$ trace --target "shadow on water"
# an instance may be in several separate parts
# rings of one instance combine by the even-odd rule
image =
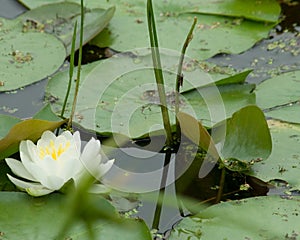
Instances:
[[[162,139],[157,138],[145,139],[137,141],[128,141],[121,147],[105,146],[105,139],[101,138],[110,158],[116,158],[116,164],[106,177],[107,183],[113,186],[117,186],[120,190],[149,189],[141,197],[141,205],[138,209],[138,216],[144,219],[151,228],[157,208],[156,201],[159,197],[161,181],[163,172],[158,171],[164,168],[165,154],[159,145],[152,144],[156,142],[160,143]],[[252,49],[238,55],[218,55],[208,60],[226,66],[230,66],[238,69],[253,68],[253,72],[246,81],[253,83],[258,83],[275,74],[290,70],[299,69],[300,52],[296,51],[299,47],[300,4],[291,6],[286,3],[282,3],[282,16],[286,18],[270,32],[269,38],[257,43]],[[190,202],[183,202],[183,211],[178,208],[176,195],[194,199],[194,202],[199,203],[213,204],[216,198],[221,172],[217,165],[202,180],[197,177],[203,158],[203,153],[198,149],[193,149],[194,155],[189,157],[190,150],[175,154],[171,154],[170,164],[167,175],[169,184],[165,187],[165,198],[174,204],[163,204],[160,214],[159,232],[163,233],[171,228],[176,222],[182,218],[182,213],[189,214],[191,209]],[[42,80],[23,89],[6,93],[0,93],[0,113],[12,115],[23,118],[31,117],[35,113],[43,106],[44,88],[48,80]],[[226,173],[226,178],[222,200],[233,199],[239,199],[248,197],[266,195],[269,190],[268,185],[258,179],[241,174],[228,171]],[[0,17],[13,18],[27,10],[15,1],[9,0],[0,0]],[[110,49],[99,49],[93,46],[85,46],[85,62],[90,62],[111,56],[114,52]],[[190,166],[176,180],[174,176],[181,162],[192,161]],[[271,48],[271,44],[279,42],[286,42],[285,48]],[[184,149],[197,148],[186,139]],[[246,183],[251,187],[247,190],[241,190],[240,186]],[[296,46],[289,45],[290,39],[296,39]],[[145,173],[156,173],[147,178]],[[86,134],[87,139],[91,136]]]

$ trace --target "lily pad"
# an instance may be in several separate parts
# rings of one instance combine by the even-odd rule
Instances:
[[[25,6],[30,9],[32,9],[48,4],[66,2],[72,2],[80,4],[80,0],[41,0],[37,1],[33,0],[17,0]],[[86,1],[84,0],[84,6],[88,8],[103,8],[104,3],[106,8],[107,4],[102,1],[96,0],[88,0]]]
[[[35,119],[45,120],[50,121],[61,121],[62,119],[57,116],[51,109],[51,108],[50,104],[47,104],[37,112],[33,117]]]
[[[13,126],[5,137],[0,140],[0,160],[13,154],[18,152],[19,143],[23,140],[37,141],[45,130],[54,130],[63,124],[66,121],[53,121],[55,122],[50,121],[34,119],[28,119],[20,122],[14,125]]]
[[[226,120],[226,135],[224,144],[221,153],[226,165],[229,169],[234,170],[234,168],[231,164],[235,165],[236,161],[229,161],[234,159],[241,162],[249,163],[257,159],[264,160],[270,155],[272,148],[272,144],[271,137],[268,126],[263,113],[260,108],[254,105],[250,106],[247,106],[238,111],[234,113],[232,117]]]
[[[59,3],[49,4],[30,10],[17,18],[23,23],[23,31],[32,31],[45,32],[55,34],[58,38],[62,40],[64,44],[67,49],[67,53],[69,56],[71,49],[71,45],[74,25],[76,21],[80,23],[80,19],[81,9],[80,5],[76,3],[66,2]],[[106,10],[102,9],[85,9],[84,30],[83,43],[85,44],[99,33],[107,25],[114,14],[116,8],[112,7]],[[78,27],[77,33],[76,50],[79,46],[79,40],[80,30]]]
[[[51,239],[55,239],[67,220],[68,207],[69,207],[66,196],[58,194],[53,194],[49,196],[40,198],[33,198],[24,193],[4,192],[0,192],[0,206],[1,214],[0,218],[1,226],[1,236],[7,239],[20,239],[29,240],[34,239],[38,240]],[[132,240],[151,239],[150,234],[144,222],[130,219],[122,219],[118,222],[109,221],[95,219],[91,226],[95,235],[95,239],[115,239],[119,238]],[[75,222],[65,239],[75,239],[86,240],[91,239],[86,225],[78,219],[73,221]],[[111,215],[116,214],[113,210],[113,207],[104,199],[95,195],[94,199],[98,201],[99,206],[105,207],[106,213],[111,212]]]
[[[300,71],[294,71],[292,72],[288,72],[267,80],[258,85],[256,90],[257,100],[257,104],[263,109],[265,109],[266,115],[269,117],[273,117],[280,120],[296,123],[300,123],[300,110],[299,106],[300,96]]]
[[[206,59],[219,53],[239,53],[251,47],[258,41],[266,37],[271,29],[277,21],[280,13],[280,9],[279,4],[275,1],[263,1],[263,4],[257,4],[252,1],[221,1],[221,3],[214,1],[189,1],[187,3],[179,1],[165,2],[159,1],[154,3],[154,10],[156,13],[157,29],[159,38],[160,47],[167,48],[179,51],[186,37],[186,36],[195,15],[198,19],[198,24],[194,32],[193,39],[187,51],[187,55],[198,60],[202,59]],[[110,5],[115,5],[118,10],[107,28],[90,42],[101,47],[109,47],[121,51],[127,51],[133,49],[149,46],[149,40],[147,28],[146,9],[146,1],[139,1],[129,4],[125,1],[116,0],[114,1],[108,1]],[[252,21],[255,12],[260,12],[263,14],[256,14],[256,19],[261,21]],[[132,37],[133,32],[137,38]]]
[[[287,199],[283,199],[277,196],[259,197],[235,201],[225,202],[209,207],[195,216],[184,218],[175,228],[171,233],[170,240],[193,239],[209,240],[214,239],[229,239],[233,240],[248,239],[296,239],[300,234],[299,228],[300,222],[300,211],[299,213],[300,203],[299,198]]]
[[[165,11],[166,7],[174,9],[181,9],[181,11],[202,13],[211,14],[221,15],[225,16],[244,17],[250,19],[259,21],[272,22],[276,22],[280,11],[280,7],[277,1],[271,0],[267,0],[254,2],[251,0],[235,0],[219,1],[217,2],[213,0],[195,0],[187,2],[176,0],[178,1],[155,3],[160,10]],[[143,6],[144,2],[136,0],[134,4],[123,4],[126,3],[122,0],[112,0],[104,2],[100,2],[99,0],[84,0],[85,6],[89,8],[106,8],[112,5],[116,5],[124,12],[130,8],[134,8],[136,4],[138,7]],[[80,3],[80,0],[41,0],[37,1],[33,0],[18,0],[30,9],[35,8],[42,5],[57,2],[62,2],[64,1]]]
[[[178,1],[155,3],[159,9],[164,11],[167,7],[174,9],[181,9],[181,11],[202,13],[229,16],[239,17],[243,17],[259,21],[272,22],[276,22],[280,11],[280,7],[277,1],[271,0],[267,0],[254,2],[251,0],[235,0],[219,1],[217,2],[213,0],[201,0],[185,2],[176,0]],[[130,8],[134,8],[134,5],[141,6],[145,3],[144,2],[136,0],[134,4],[123,4],[126,3],[122,0],[112,0],[104,2],[100,2],[99,0],[84,0],[85,6],[89,8],[106,8],[112,5],[116,5],[121,8],[122,11],[126,11]],[[35,8],[42,5],[50,3],[67,1],[72,2],[80,3],[80,0],[41,0],[37,1],[33,0],[18,0],[30,9]]]
[[[272,120],[273,121],[269,121],[270,128],[273,144],[273,149],[271,154],[266,160],[262,162],[258,162],[252,166],[252,175],[256,177],[261,179],[266,182],[271,180],[278,179],[288,182],[290,186],[294,189],[300,190],[300,182],[299,178],[300,172],[300,150],[299,146],[300,140],[300,127],[299,125],[284,123]]]
[[[0,79],[2,83],[0,87],[0,92],[16,89],[25,86],[43,79],[52,74],[63,64],[66,54],[65,48],[61,41],[52,35],[44,33],[22,33],[17,24],[15,28],[10,29],[4,24],[3,28],[0,29],[0,35],[1,41],[0,48],[1,55],[0,74]]]
[[[21,121],[21,119],[12,116],[6,115],[2,115],[1,113],[0,118],[0,139],[4,137],[9,131],[13,126]]]
[[[76,110],[76,115],[75,122],[87,129],[93,130],[104,135],[110,135],[113,133],[119,133],[134,138],[148,135],[149,131],[153,132],[162,130],[162,120],[157,89],[152,68],[151,55],[147,55],[131,57],[127,55],[122,55],[82,68],[82,78]],[[227,77],[227,81],[220,80],[221,86],[215,86],[219,81],[214,79],[209,75],[201,70],[200,66],[194,66],[194,69],[188,69],[184,71],[184,82],[181,94],[180,106],[181,110],[194,116],[198,119],[204,120],[204,126],[210,126],[230,116],[234,112],[244,106],[255,103],[255,96],[252,92],[254,86],[237,84],[226,85],[225,82],[241,82],[245,80],[247,74],[241,74],[239,78],[233,77],[234,81]],[[178,57],[174,55],[162,54],[162,59],[164,70],[166,95],[172,123],[175,121],[174,110],[174,93],[176,73]],[[52,105],[55,113],[60,112],[65,93],[65,88],[67,85],[67,72],[59,74],[50,80],[46,89],[47,95],[58,100]],[[69,115],[71,103],[70,101],[66,107]],[[75,90],[71,90],[71,97],[74,91]]]
[[[271,28],[277,23],[280,12],[280,6],[278,2],[273,0],[258,1],[254,2],[250,0],[245,1],[227,0],[229,1],[200,0],[194,0],[186,2],[177,0],[170,2],[159,1],[154,3],[154,8],[157,22],[160,46],[179,51],[183,43],[194,16],[198,17],[199,23],[194,33],[194,39],[191,43],[187,53],[190,57],[198,59],[206,59],[218,53],[239,53],[251,47],[258,41],[267,36]],[[98,1],[93,1],[85,1],[86,6],[91,8],[95,7],[108,8],[114,5],[117,10],[115,15],[108,27],[90,42],[101,47],[110,47],[120,51],[127,51],[133,49],[149,46],[149,42],[146,15],[146,1],[139,0],[129,3],[123,0]],[[46,3],[59,2],[56,0],[47,0],[43,1],[23,0],[21,2],[31,9]],[[79,2],[79,0],[72,0],[72,2]],[[132,37],[133,32],[137,38]]]

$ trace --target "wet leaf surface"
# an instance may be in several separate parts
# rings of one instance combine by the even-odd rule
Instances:
[[[262,162],[258,162],[252,166],[253,173],[251,174],[265,181],[269,181],[275,179],[279,179],[288,182],[291,188],[295,189],[300,190],[300,183],[299,179],[300,169],[300,152],[299,148],[300,138],[300,129],[299,125],[277,122],[279,121],[271,121],[269,122],[273,145],[273,149],[271,155],[267,159]]]
[[[24,193],[2,192],[0,194],[0,208],[1,214],[0,218],[1,226],[1,237],[9,239],[20,239],[29,240],[34,239],[38,240],[47,239],[54,239],[62,228],[68,216],[69,210],[69,204],[67,197],[61,194],[53,194],[47,197],[33,198]],[[143,221],[124,219],[120,219],[120,223],[107,221],[98,219],[90,226],[93,228],[96,238],[94,239],[114,239],[119,238],[132,240],[133,239],[151,239],[150,235]],[[75,224],[73,225],[65,239],[74,239],[81,240],[90,239],[89,231],[83,221],[74,219]],[[94,194],[93,198],[94,202],[98,200],[98,205],[105,208],[106,214],[109,213],[113,216],[115,214],[114,209],[106,200]]]
[[[162,124],[158,94],[156,88],[153,71],[151,67],[151,56],[147,54],[133,57],[126,55],[120,55],[101,62],[83,66],[81,86],[78,98],[75,121],[85,128],[90,129],[105,135],[111,135],[111,133],[119,133],[134,138],[147,135],[150,131],[155,132],[162,130]],[[183,71],[184,77],[184,82],[180,100],[180,109],[203,121],[203,126],[210,126],[229,117],[234,112],[244,106],[255,103],[255,96],[252,92],[253,85],[233,84],[244,82],[250,71],[230,77],[220,80],[222,75],[207,74],[199,65],[195,64]],[[175,86],[176,70],[178,58],[173,54],[162,54],[167,98],[172,124],[175,120],[174,111],[175,94],[173,90]],[[46,89],[47,95],[57,99],[52,105],[54,112],[60,112],[67,82],[67,71],[57,75],[50,80]],[[69,112],[71,104],[67,106]]]
[[[271,197],[266,197],[252,198],[236,201],[224,202],[210,207],[193,217],[187,217],[179,223],[171,233],[170,240],[180,239],[199,239],[203,240],[218,239],[229,239],[233,240],[248,239],[296,239],[300,234],[299,229],[300,215],[299,211],[300,203],[299,198],[283,199],[278,196],[273,196]]]
[[[67,55],[70,55],[71,47],[72,37],[74,25],[76,21],[80,24],[80,16],[81,8],[79,4],[68,2],[61,2],[63,3],[48,4],[31,10],[18,17],[23,23],[23,31],[40,31],[49,33],[53,34],[63,41],[64,44],[67,49]],[[85,13],[84,28],[84,32],[83,43],[85,44],[100,32],[109,22],[113,16],[116,9],[112,7],[106,10],[102,9],[86,9]],[[77,33],[76,50],[79,46],[79,36],[80,32],[79,27]]]

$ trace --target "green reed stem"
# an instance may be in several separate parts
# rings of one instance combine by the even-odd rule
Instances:
[[[225,166],[222,166],[224,164],[221,164],[221,168],[222,167],[221,171],[221,175],[220,180],[219,187],[216,199],[216,203],[219,203],[220,202],[223,195],[224,186],[225,182],[226,170]]]
[[[69,130],[71,127],[72,123],[75,112],[76,105],[79,88],[80,79],[81,73],[82,52],[83,39],[83,35],[84,17],[84,11],[83,0],[81,0],[81,16],[80,33],[79,52],[77,70],[77,74],[75,90],[74,97],[72,105],[72,108],[70,116],[67,127]]]
[[[62,119],[64,116],[65,110],[68,99],[70,92],[72,81],[74,69],[74,65],[75,49],[76,38],[77,26],[77,22],[76,20],[74,27],[72,39],[71,53],[70,57],[69,74],[69,80],[67,90],[64,101],[60,116]]]
[[[183,84],[183,76],[182,71],[183,63],[186,51],[187,48],[193,37],[193,32],[197,22],[197,18],[195,16],[193,22],[193,23],[187,36],[182,48],[178,66],[176,82],[175,97],[175,110],[176,130],[176,135],[179,140],[181,134],[180,129],[179,122],[177,118],[177,115],[179,111],[179,98],[180,88]]]
[[[159,226],[162,209],[165,193],[165,188],[166,188],[170,162],[171,158],[171,153],[170,149],[166,151],[165,156],[164,165],[161,182],[160,187],[159,194],[155,210],[152,225],[152,229],[159,229]]]
[[[172,143],[173,143],[171,126],[170,121],[167,105],[165,89],[163,76],[161,64],[158,40],[157,35],[155,23],[154,11],[153,10],[152,2],[151,0],[147,0],[147,13],[148,27],[150,39],[152,58],[154,67],[154,71],[157,87],[160,100],[162,116],[163,120],[164,128],[166,132],[167,136],[166,143],[167,147],[171,147]]]

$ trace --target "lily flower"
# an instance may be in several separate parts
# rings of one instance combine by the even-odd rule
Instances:
[[[10,181],[16,185],[20,189],[33,196],[42,196],[61,189],[68,181],[73,180],[76,187],[80,181],[87,172],[98,179],[108,171],[112,167],[114,160],[108,160],[105,164],[101,152],[101,146],[100,141],[92,138],[86,145],[81,153],[81,143],[80,134],[77,130],[73,135],[70,131],[64,131],[61,135],[56,136],[50,131],[45,131],[38,141],[36,145],[30,140],[21,141],[19,150],[21,161],[11,158],[5,158],[6,162],[16,176],[28,181],[24,181],[7,174]],[[101,184],[97,184],[91,189],[99,189],[103,192],[107,188]]]

